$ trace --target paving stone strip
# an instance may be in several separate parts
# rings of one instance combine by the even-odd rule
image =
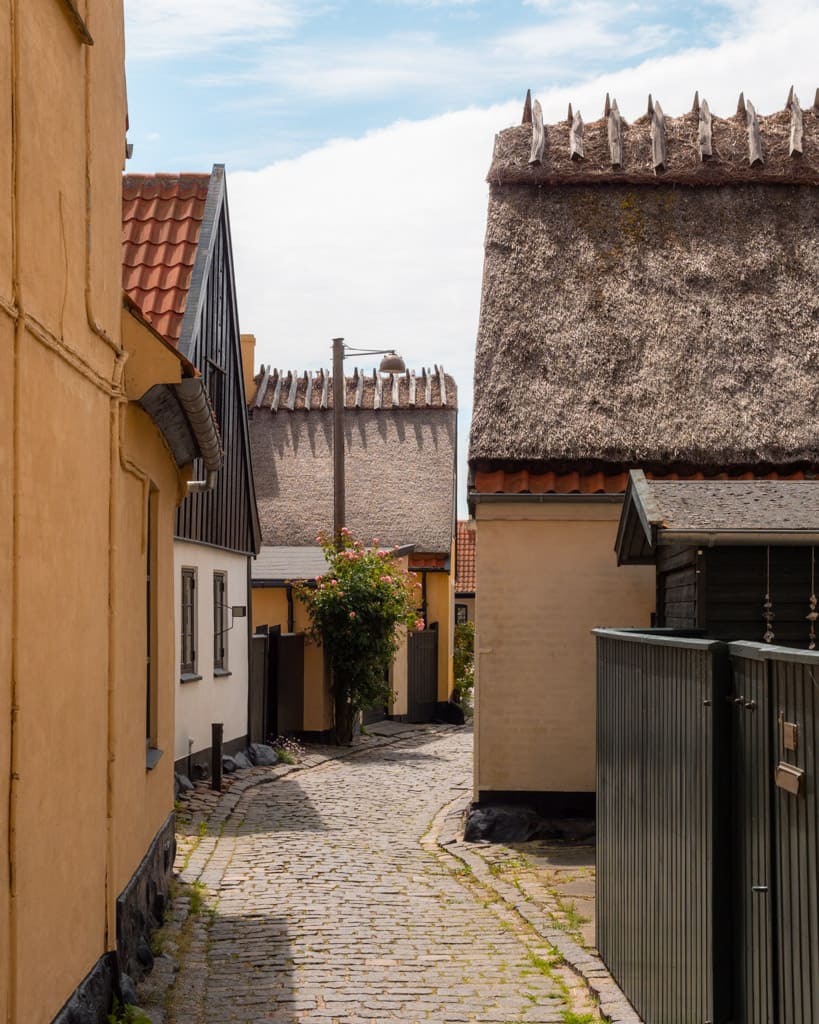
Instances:
[[[308,771],[268,770],[276,785],[257,785],[248,778],[236,781],[222,798],[199,795],[200,804],[179,840],[178,870],[188,893],[178,901],[155,976],[139,993],[152,1021],[173,1024],[361,1024],[376,1021],[494,1024],[582,1024],[600,1019],[584,988],[560,961],[554,940],[537,933],[517,906],[487,891],[475,878],[486,864],[477,856],[473,866],[450,846],[438,846],[441,808],[467,802],[473,737],[466,729],[449,727],[395,735],[348,756],[318,759]],[[185,916],[185,903],[200,912]],[[163,989],[170,972],[174,984]]]

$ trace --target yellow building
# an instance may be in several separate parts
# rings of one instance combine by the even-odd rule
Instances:
[[[356,537],[369,544],[376,538],[382,546],[405,548],[405,565],[417,574],[421,585],[419,607],[428,629],[411,637],[398,653],[392,671],[393,704],[387,708],[374,710],[365,720],[386,715],[402,720],[429,721],[436,715],[436,704],[449,700],[453,687],[455,479],[456,469],[457,390],[452,377],[436,369],[387,375],[356,373],[346,378],[344,421],[347,525]],[[333,514],[332,383],[328,371],[298,374],[263,368],[256,382],[250,409],[250,440],[263,543],[259,557],[253,565],[253,626],[278,626],[284,634],[302,633],[307,627],[306,610],[293,597],[288,581],[312,578],[324,570],[323,557],[315,536],[332,532]],[[332,707],[321,649],[304,645],[302,719],[296,730],[325,736],[332,724]],[[282,668],[287,687],[302,687],[289,661]]]
[[[120,198],[126,122],[122,6],[110,0],[86,0],[81,18],[72,2],[5,0],[0,5],[0,68],[6,100],[0,112],[0,342],[4,363],[0,393],[0,584],[6,597],[0,643],[0,764],[11,767],[0,778],[0,1019],[11,1024],[40,1024],[64,1018],[79,985],[107,1009],[121,968],[134,972],[144,935],[138,924],[161,916],[173,847],[172,799],[173,619],[172,538],[176,506],[186,492],[183,468],[199,453],[206,438],[193,428],[187,412],[202,394],[191,365],[172,350],[124,303],[120,283]]]
[[[614,546],[629,468],[658,479],[797,475],[817,464],[814,412],[819,396],[816,362],[819,328],[810,300],[819,268],[816,255],[818,121],[804,115],[803,153],[788,150],[797,106],[759,118],[750,105],[723,119],[697,103],[694,110],[672,119],[655,108],[628,125],[611,102],[600,120],[547,125],[545,146],[538,108],[527,103],[523,124],[498,133],[491,169],[482,302],[475,365],[475,397],[470,442],[470,503],[476,523],[476,683],[475,800],[538,803],[552,813],[593,813],[595,786],[595,654],[592,627],[648,627],[655,609],[655,582],[650,568],[636,564],[617,570]],[[680,601],[691,599],[680,580]]]

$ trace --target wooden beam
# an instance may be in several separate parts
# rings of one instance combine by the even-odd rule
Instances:
[[[798,97],[794,92],[792,86],[790,92],[788,99],[788,108],[791,116],[789,150],[789,156],[800,155],[803,153],[803,114]]]
[[[374,369],[374,399],[373,406],[374,410],[379,410],[382,408],[383,394],[383,385],[381,376]]]
[[[271,366],[261,368],[263,369],[263,375],[259,385],[253,403],[254,408],[260,408],[264,399],[268,386],[271,370]]]
[[[712,119],[709,106],[707,100],[703,99],[699,104],[698,123],[698,138],[701,161],[704,162],[712,158],[713,153],[712,148]]]
[[[532,109],[531,90],[527,88],[527,92],[524,105],[521,124],[523,125],[532,124]]]
[[[365,378],[363,371],[360,371],[356,366],[355,373],[356,384],[355,397],[355,406],[357,409],[361,409],[363,405],[363,397]]]
[[[425,367],[423,374],[425,383],[424,396],[425,406],[430,407],[432,403],[431,392],[431,375]]]
[[[699,114],[700,104],[698,90],[694,93],[694,98],[692,108],[692,113]]]
[[[530,154],[529,165],[542,163],[543,156],[545,145],[545,134],[541,104],[538,100],[535,100],[533,106],[532,140]]]
[[[613,168],[618,168],[622,166],[622,134],[621,119],[616,99],[610,105],[608,116],[608,139],[610,154],[610,162]],[[608,94],[607,96],[607,106],[608,104]]]
[[[440,403],[442,407],[447,407],[447,395],[445,373],[442,365],[438,370],[438,374],[440,393]]]
[[[579,109],[574,115],[571,123],[569,145],[570,158],[574,161],[584,159],[584,123]]]
[[[294,411],[298,388],[298,376],[295,371],[291,371],[289,375],[290,385],[289,393],[286,406],[290,411]]]
[[[742,116],[747,118],[747,112],[745,104],[744,92],[741,92],[738,99],[737,108],[737,116]]]
[[[819,118],[819,88],[817,88],[816,91],[813,106],[813,113]]]
[[[607,92],[605,98],[603,118],[608,119],[611,109],[611,105],[609,93]]]
[[[750,101],[746,101],[746,108],[750,166],[761,166],[764,162],[760,133],[757,114],[753,105]]]
[[[416,404],[416,377],[414,371],[410,371],[409,374],[408,401],[409,408],[414,408]]]
[[[573,110],[572,105],[570,102],[568,105],[567,122],[570,126],[573,121]]]
[[[323,411],[329,408],[329,384],[330,376],[329,371],[327,371],[322,368],[321,373],[321,388],[320,407]]]
[[[391,390],[391,402],[392,408],[397,408],[400,406],[399,383],[399,375],[394,373],[391,376],[392,389]]]
[[[649,110],[652,152],[652,161],[655,172],[664,170],[666,166],[666,137],[664,115],[659,102],[653,103],[649,94]]]
[[[308,413],[311,409],[312,394],[313,386],[313,375],[312,371],[305,371],[305,393],[304,408]]]
[[[277,412],[278,410],[280,400],[282,384],[282,369],[276,369],[276,378],[271,408],[273,412]]]

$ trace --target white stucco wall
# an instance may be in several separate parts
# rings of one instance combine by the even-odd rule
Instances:
[[[175,739],[174,760],[187,756],[189,737],[193,739],[192,751],[196,752],[211,747],[211,723],[222,721],[224,742],[246,735],[248,702],[248,634],[250,619],[250,607],[246,618],[233,618],[233,627],[226,634],[226,669],[229,674],[213,676],[213,573],[221,570],[227,574],[227,605],[248,605],[247,576],[247,557],[212,547],[178,540],[174,542],[175,594],[175,650],[177,679],[175,705]],[[201,679],[182,683],[178,680],[181,660],[181,577],[183,568],[196,568],[196,673]],[[228,626],[232,619],[228,611]]]

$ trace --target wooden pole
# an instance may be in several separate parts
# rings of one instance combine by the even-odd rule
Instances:
[[[222,765],[223,743],[223,723],[212,723],[211,766],[211,789],[221,793],[222,787]]]
[[[344,399],[345,387],[343,362],[344,354],[344,338],[333,338],[333,448],[334,470],[333,480],[334,494],[334,513],[333,530],[336,543],[340,542],[342,529],[345,525],[345,472],[344,449]]]

